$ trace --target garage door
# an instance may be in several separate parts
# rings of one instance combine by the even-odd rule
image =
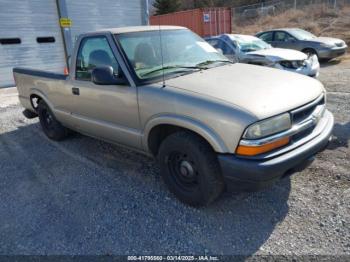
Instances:
[[[12,67],[27,67],[57,72],[63,72],[65,65],[65,58],[62,37],[58,21],[58,13],[55,0],[0,0],[0,87],[12,86],[14,84],[13,80],[12,71]]]
[[[73,25],[71,29],[72,38],[74,43],[79,34],[105,28],[110,28],[128,26],[137,26],[143,24],[144,0],[127,0],[129,1],[121,0],[92,0],[88,1],[84,0],[66,0],[67,9],[69,18],[72,19]]]

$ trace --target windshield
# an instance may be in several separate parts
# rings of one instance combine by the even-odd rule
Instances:
[[[190,31],[185,30],[173,30],[149,31],[120,34],[116,36],[124,51],[130,63],[133,67],[138,78],[143,80],[151,78],[161,77],[163,74],[186,73],[207,68],[209,66],[214,66],[230,62],[229,60],[201,38]]]
[[[245,39],[240,37],[236,37],[235,39],[241,51],[245,53],[248,52],[259,51],[257,50],[267,49],[271,48],[271,45],[270,45],[262,40],[261,40],[257,38],[253,38]]]
[[[290,31],[291,34],[299,40],[309,40],[317,38],[316,36],[311,33],[301,29],[294,29]]]

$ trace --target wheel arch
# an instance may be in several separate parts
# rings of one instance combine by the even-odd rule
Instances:
[[[52,109],[53,109],[53,105],[49,100],[44,93],[37,89],[32,89],[29,97],[32,108],[36,111],[37,111],[37,104],[38,104],[40,100],[42,100]],[[33,100],[37,99],[36,102]]]
[[[166,137],[175,132],[182,131],[188,131],[197,135],[207,142],[212,148],[215,152],[222,153],[228,152],[227,148],[221,138],[217,135],[215,131],[200,122],[186,117],[178,116],[166,115],[168,116],[162,116],[151,119],[147,124],[145,130],[144,128],[143,145],[144,149],[149,152],[156,157],[159,147],[161,143]]]
[[[312,47],[306,47],[302,49],[301,52],[306,53],[307,50],[311,50],[312,51],[318,56],[318,53],[316,49]]]

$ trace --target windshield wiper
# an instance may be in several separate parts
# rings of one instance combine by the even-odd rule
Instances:
[[[144,74],[142,74],[142,78],[143,77],[150,75],[159,71],[170,69],[199,69],[197,70],[204,69],[198,66],[184,66],[176,65],[174,66],[167,66],[155,69]],[[179,72],[178,70],[177,72]]]
[[[202,62],[196,65],[196,66],[201,68],[202,66],[209,65],[215,63],[228,63],[232,64],[234,63],[228,60],[208,60],[203,62]]]
[[[233,64],[234,63],[228,60],[208,60],[197,64],[194,66],[186,66],[178,65],[170,66],[166,66],[152,70],[146,73],[142,74],[142,78],[143,77],[150,75],[159,71],[170,69],[185,69],[204,70],[209,68],[205,67],[205,65],[207,65],[215,63],[229,63]],[[180,71],[176,71],[177,74]]]

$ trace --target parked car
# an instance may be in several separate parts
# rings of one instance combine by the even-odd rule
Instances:
[[[335,38],[325,37],[318,37],[309,32],[302,29],[296,28],[284,28],[278,29],[270,30],[258,33],[256,36],[275,47],[293,49],[301,51],[307,54],[314,54],[318,56],[319,60],[326,61],[340,56],[345,54],[347,49],[347,45],[343,40]]]
[[[292,73],[249,64],[232,63],[201,38],[184,27],[150,27],[134,27],[104,30],[80,35],[71,63],[69,76],[29,69],[15,68],[14,75],[25,116],[33,118],[38,116],[43,130],[48,138],[59,141],[67,137],[69,129],[113,143],[120,144],[158,159],[162,176],[167,186],[181,201],[194,206],[206,205],[215,200],[223,191],[227,184],[255,189],[285,177],[302,168],[321,150],[329,143],[334,123],[333,115],[326,108],[326,92],[322,84],[315,79]]]
[[[288,49],[274,48],[270,45],[257,37],[247,35],[229,34],[225,34],[214,37],[205,38],[207,39],[205,40],[231,60],[238,62],[272,67],[298,73],[313,77],[319,76],[320,66],[316,55],[307,56],[307,55],[299,51]]]

